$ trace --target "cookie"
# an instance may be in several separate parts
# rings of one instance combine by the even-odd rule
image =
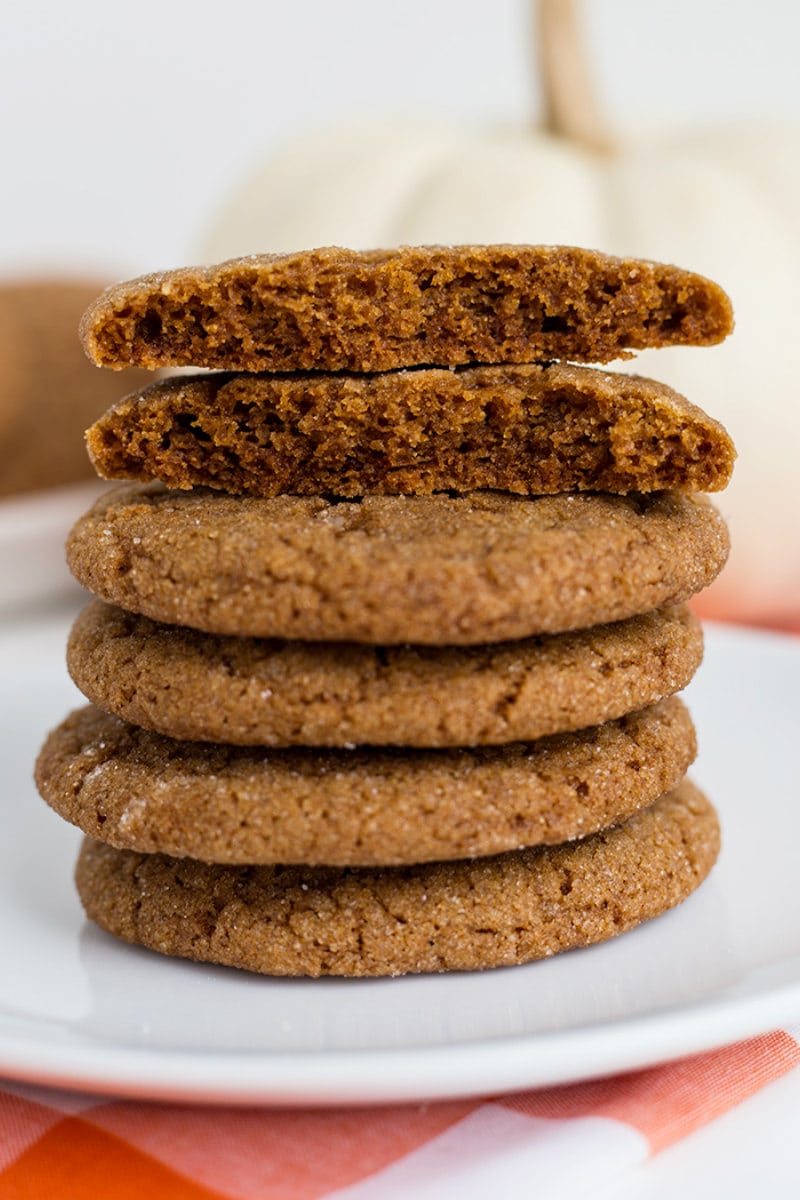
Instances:
[[[721,341],[732,329],[731,303],[717,284],[676,267],[634,259],[616,258],[579,248],[546,246],[432,246],[361,252],[334,247],[283,255],[256,255],[209,267],[190,267],[147,276],[109,288],[86,312],[80,330],[89,359],[102,366],[191,366],[245,371],[309,369],[371,371],[426,364],[505,363],[566,359],[600,363],[622,356],[630,349],[678,344],[711,344]]]
[[[81,314],[102,284],[85,279],[20,279],[0,283],[0,497],[68,484],[95,477],[83,447],[83,431],[123,394],[124,390],[113,376],[93,370],[82,353],[76,334]],[[148,376],[137,370],[130,386],[144,386]]]
[[[653,801],[678,783],[697,752],[693,724],[682,702],[674,696],[650,708],[591,729],[508,746],[461,749],[301,749],[267,750],[208,743],[178,742],[128,724],[91,706],[75,711],[49,736],[36,765],[36,780],[42,797],[63,817],[92,836],[119,847],[227,863],[395,864],[485,855],[529,845],[564,841],[612,824]]]
[[[488,366],[451,370],[433,368],[366,375],[306,373],[287,375],[208,374],[167,379],[126,398],[104,415],[87,433],[87,448],[97,471],[104,478],[163,482],[170,487],[208,486],[232,493],[271,496],[282,494],[425,494],[445,490],[469,491],[492,489],[527,495],[589,490],[623,493],[676,489],[705,492],[723,489],[730,479],[735,454],[731,440],[722,426],[668,387],[643,378],[556,363],[549,365]]]
[[[524,499],[496,492],[462,496],[396,497],[368,496],[361,501],[334,502],[320,497],[233,497],[203,490],[171,491],[154,484],[121,486],[103,497],[75,524],[67,544],[68,563],[77,579],[100,598],[153,619],[211,632],[245,636],[376,643],[472,644],[516,639],[614,621],[686,599],[710,583],[724,564],[729,545],[725,523],[707,500],[674,492],[624,496],[586,493]]]
[[[679,904],[704,880],[713,865],[719,850],[719,829],[713,806],[686,780],[672,793],[618,827],[565,846],[530,849],[478,860],[373,871],[277,867],[228,867],[120,850],[86,838],[76,870],[77,886],[88,917],[121,939],[170,955],[231,966],[270,975],[339,976],[361,977],[476,969],[522,963],[611,938]]]
[[[167,625],[94,601],[78,616],[69,639],[67,661],[74,683],[96,704],[138,726],[175,738],[270,746],[349,746],[360,744],[436,747],[496,744],[528,740],[601,723],[644,707],[686,686],[702,660],[702,636],[699,624],[686,607],[657,611],[589,630],[477,647],[372,646],[352,643],[311,643],[216,636]]]

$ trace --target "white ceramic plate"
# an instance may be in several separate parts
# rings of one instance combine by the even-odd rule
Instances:
[[[44,733],[78,699],[62,668],[66,621],[6,629],[0,637],[0,733],[4,765],[3,834],[0,845],[0,1075],[100,1092],[223,1103],[320,1104],[414,1100],[496,1092],[576,1079],[652,1064],[800,1020],[800,906],[797,902],[797,847],[800,842],[797,749],[800,640],[725,628],[708,631],[706,662],[688,694],[700,735],[701,755],[693,774],[719,805],[724,831],[724,853],[708,882],[680,908],[610,943],[523,967],[467,974],[370,981],[279,981],[169,959],[119,943],[85,922],[70,879],[79,836],[46,808],[30,783],[31,764]]]

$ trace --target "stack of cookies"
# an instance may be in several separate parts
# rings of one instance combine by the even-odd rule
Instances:
[[[520,963],[608,938],[679,903],[707,876],[718,851],[719,831],[713,807],[684,776],[696,750],[693,723],[677,695],[700,665],[702,634],[684,602],[718,574],[729,548],[724,522],[701,493],[725,487],[735,454],[723,428],[670,389],[648,380],[572,363],[603,363],[645,346],[717,343],[733,325],[729,302],[716,284],[677,268],[571,248],[493,246],[259,256],[144,278],[110,289],[86,312],[83,345],[97,365],[203,368],[155,383],[121,402],[88,431],[89,451],[100,475],[130,481],[105,496],[74,527],[67,549],[72,572],[96,596],[74,625],[67,658],[74,679],[91,702],[50,734],[37,763],[37,785],[48,803],[87,834],[76,875],[87,915],[120,938],[169,954],[281,975],[385,975]]]

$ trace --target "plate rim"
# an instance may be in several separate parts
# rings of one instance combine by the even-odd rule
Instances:
[[[722,1048],[795,1022],[800,1015],[800,978],[764,994],[691,1005],[684,1009],[604,1023],[598,1040],[598,1027],[495,1038],[449,1045],[318,1051],[265,1052],[237,1051],[150,1050],[139,1047],[108,1048],[82,1040],[65,1047],[41,1045],[33,1055],[25,1055],[26,1040],[16,1039],[23,1052],[9,1055],[6,1036],[0,1026],[0,1073],[8,1079],[99,1095],[212,1105],[281,1107],[350,1106],[453,1100],[565,1085],[647,1068]],[[570,1067],[564,1070],[564,1045],[570,1046]],[[441,1068],[447,1071],[447,1083],[437,1082]],[[31,1066],[37,1056],[48,1062]],[[110,1056],[115,1062],[103,1069]]]
[[[704,998],[631,1017],[621,1017],[571,1028],[489,1037],[446,1043],[320,1050],[264,1051],[166,1048],[106,1043],[83,1036],[59,1043],[53,1018],[36,1018],[51,1034],[17,1033],[14,1025],[29,1018],[0,1013],[0,1072],[7,1080],[100,1095],[210,1105],[294,1107],[406,1103],[476,1097],[571,1083],[648,1067],[728,1045],[800,1021],[800,956],[790,955],[779,961],[797,976],[736,996],[736,985]],[[27,649],[37,648],[38,666],[50,664],[54,638],[70,617],[62,614],[23,628],[0,628],[0,657],[19,662]],[[725,623],[703,622],[714,635],[754,648],[800,649],[797,635]],[[97,935],[117,944],[110,936],[97,930]]]

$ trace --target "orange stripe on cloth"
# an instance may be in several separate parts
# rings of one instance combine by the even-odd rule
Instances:
[[[61,1200],[142,1200],[142,1196],[174,1200],[219,1200],[220,1194],[175,1173],[172,1169],[118,1138],[88,1124],[81,1118],[68,1117],[60,1121],[0,1174],[0,1200],[40,1200],[51,1197]]]
[[[212,1189],[241,1200],[316,1200],[333,1190],[355,1184],[424,1145],[480,1107],[479,1100],[426,1105],[324,1110],[291,1110],[167,1107],[137,1102],[108,1103],[82,1116]]]
[[[604,1116],[620,1120],[639,1130],[648,1140],[653,1153],[661,1150],[719,1116],[800,1064],[800,1045],[787,1033],[781,1031],[761,1036],[720,1049],[652,1068],[579,1084],[558,1086],[501,1098],[495,1102],[531,1116],[557,1118],[584,1116]]]

